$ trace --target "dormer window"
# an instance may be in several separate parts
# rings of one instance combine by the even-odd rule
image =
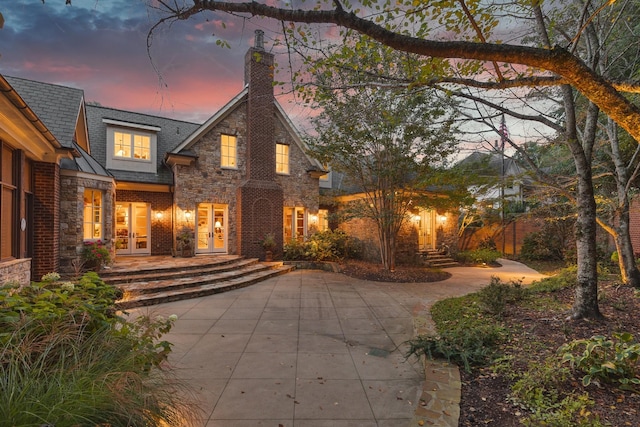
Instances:
[[[129,132],[124,132],[114,131],[114,156],[117,157],[132,159],[150,160],[151,156],[151,139],[149,135],[138,134]]]
[[[109,119],[102,119],[107,126],[107,169],[135,171],[136,172],[157,173],[157,134],[162,130],[159,127],[118,121]]]

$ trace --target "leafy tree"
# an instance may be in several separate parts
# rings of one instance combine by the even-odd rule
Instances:
[[[424,91],[416,92],[379,89],[362,86],[345,90],[333,90],[329,86],[319,85],[315,95],[316,105],[322,112],[313,120],[318,136],[309,142],[311,154],[323,162],[330,164],[332,169],[345,175],[354,191],[365,195],[362,199],[353,200],[348,206],[349,215],[373,220],[377,228],[383,268],[394,271],[397,236],[410,211],[419,206],[433,206],[429,202],[429,193],[425,192],[427,185],[452,152],[455,144],[452,134],[452,118],[447,107],[447,100],[436,97],[435,91]]]
[[[395,50],[419,55],[421,61],[413,63],[414,79],[406,83],[413,86],[440,83],[484,89],[499,89],[558,86],[560,98],[564,105],[564,125],[562,131],[565,143],[570,147],[577,171],[577,200],[579,205],[577,222],[578,282],[572,317],[600,318],[597,302],[597,274],[595,241],[596,219],[591,166],[595,117],[601,111],[629,133],[636,141],[640,139],[640,110],[624,93],[637,92],[640,86],[633,82],[613,80],[599,65],[600,50],[592,37],[594,21],[612,2],[598,6],[590,2],[558,1],[544,7],[559,12],[554,16],[545,15],[541,2],[536,0],[498,5],[477,0],[447,0],[431,4],[409,0],[362,1],[360,10],[337,0],[330,3],[323,0],[304,9],[293,9],[286,5],[276,7],[257,2],[229,2],[206,0],[194,0],[190,2],[158,2],[153,4],[166,14],[156,26],[178,19],[187,19],[205,11],[218,11],[247,16],[261,16],[282,20],[286,35],[296,34],[304,42],[312,38],[306,24],[332,24],[341,27],[340,37],[347,39],[355,33],[360,33],[363,47],[373,40]],[[575,94],[576,89],[588,100],[589,117],[580,133],[576,125]],[[555,24],[557,16],[578,18],[570,28],[552,27],[552,34],[561,34],[568,42],[552,45],[548,24]],[[504,27],[501,33],[509,37],[517,31],[520,44],[502,40],[491,33],[499,24]],[[327,36],[322,28],[311,44],[319,54],[325,52],[321,43]],[[362,51],[356,48],[345,52],[345,65]],[[616,20],[616,24],[627,28],[629,23],[623,20]],[[504,12],[510,18],[501,20]]]

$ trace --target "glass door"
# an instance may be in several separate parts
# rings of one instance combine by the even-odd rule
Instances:
[[[197,253],[227,253],[227,205],[199,204],[197,212]]]
[[[419,250],[425,250],[434,248],[434,232],[433,234],[435,218],[434,211],[430,210],[420,210],[419,215],[418,233],[419,237]]]
[[[151,253],[150,236],[150,205],[142,203],[116,203],[116,248],[117,254],[124,255],[130,255],[134,254],[141,255],[147,255]]]

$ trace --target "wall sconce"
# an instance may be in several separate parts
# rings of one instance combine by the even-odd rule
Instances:
[[[414,219],[415,222],[420,222],[421,218],[420,215],[415,215],[413,219]]]
[[[444,224],[446,222],[447,218],[445,215],[440,215],[438,218],[441,224]]]
[[[311,216],[310,214],[310,219],[311,223],[315,223],[314,224],[318,222],[318,216],[316,214],[312,214]]]
[[[189,220],[190,219],[192,214],[191,215],[191,211],[187,210],[188,211],[185,211],[184,215],[187,220]]]
[[[156,220],[161,220],[163,217],[163,213],[159,211],[157,211],[156,213],[155,211],[155,216]]]

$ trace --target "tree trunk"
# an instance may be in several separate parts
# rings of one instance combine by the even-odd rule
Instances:
[[[629,231],[630,218],[629,215],[629,203],[627,199],[624,207],[617,217],[618,225],[616,228],[615,243],[618,256],[618,260],[622,281],[626,284],[638,288],[640,287],[640,272],[637,268]]]
[[[592,149],[595,142],[594,132],[597,121],[597,110],[590,107],[584,132],[584,146],[579,142],[576,124],[575,104],[572,87],[565,85],[563,89],[563,99],[565,108],[566,124],[566,142],[570,149],[576,167],[577,179],[577,218],[575,227],[577,254],[577,281],[571,319],[598,319],[602,317],[598,305],[598,295],[596,223],[596,206],[592,178],[591,163]]]

